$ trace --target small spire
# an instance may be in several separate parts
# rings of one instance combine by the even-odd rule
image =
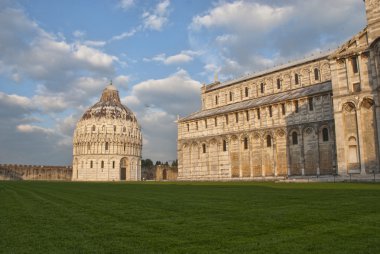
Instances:
[[[110,85],[114,85],[112,83],[112,78],[110,81]]]
[[[219,72],[215,71],[214,78],[214,83],[218,82],[218,73]]]

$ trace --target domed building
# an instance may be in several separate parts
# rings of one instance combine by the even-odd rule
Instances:
[[[141,177],[141,160],[142,140],[141,129],[133,112],[121,103],[118,91],[111,83],[103,91],[100,100],[86,111],[77,124],[74,134],[73,143],[73,170],[72,181],[138,181]]]

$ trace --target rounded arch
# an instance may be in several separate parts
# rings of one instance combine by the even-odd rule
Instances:
[[[259,140],[261,136],[260,133],[256,132],[253,132],[252,134],[252,138],[257,141],[258,140]]]
[[[212,144],[213,145],[217,143],[217,139],[215,138],[214,138],[210,139],[210,140],[205,143],[207,143],[211,145]]]
[[[363,97],[359,103],[359,109],[366,108],[364,109],[368,109],[373,108],[371,107],[375,105],[374,99],[373,101],[373,98],[369,97],[364,97],[364,99]]]
[[[312,71],[308,68],[303,68],[300,72],[300,73],[302,76],[309,75],[309,73]]]
[[[245,132],[243,132],[243,133],[239,135],[239,139],[242,141],[245,137],[249,138],[249,133]]]
[[[128,157],[124,157],[120,159],[120,175],[119,173],[120,178],[118,178],[122,181],[123,181],[127,180],[127,176],[129,171],[130,171],[130,166],[129,159]]]
[[[231,141],[234,141],[238,139],[238,136],[236,135],[232,135],[230,138]]]
[[[274,131],[270,130],[267,130],[263,132],[262,135],[262,137],[265,139],[269,134],[273,139],[274,134]]]
[[[318,134],[320,138],[320,141],[325,142],[330,141],[331,139],[332,131],[329,125],[327,124],[321,124],[318,128]]]
[[[357,104],[353,101],[349,100],[351,101],[346,101],[346,102],[342,104],[342,111],[347,112],[352,112],[357,110]]]
[[[291,134],[291,144],[294,145],[298,145],[299,141],[298,143],[298,136],[299,136],[297,132],[295,131],[294,130]]]
[[[289,129],[288,130],[287,135],[290,136],[291,136],[293,132],[297,132],[298,136],[300,133],[300,129],[298,127],[294,127]]]

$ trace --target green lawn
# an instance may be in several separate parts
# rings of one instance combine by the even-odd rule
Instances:
[[[5,253],[192,253],[373,253],[380,253],[380,184],[320,183],[301,184],[257,183],[99,183],[0,181],[0,252]]]

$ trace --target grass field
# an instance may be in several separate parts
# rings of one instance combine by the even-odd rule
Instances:
[[[0,181],[0,253],[169,253],[355,253],[380,253],[380,184],[321,183],[317,184],[236,183],[97,183]]]

